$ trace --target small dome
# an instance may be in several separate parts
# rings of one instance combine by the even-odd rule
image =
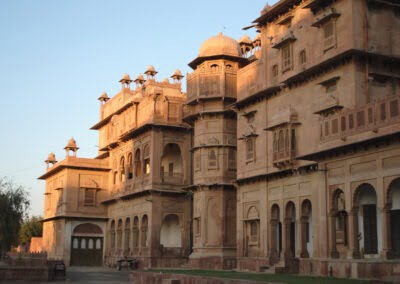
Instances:
[[[170,83],[168,78],[164,78],[162,82],[167,84]]]
[[[146,81],[143,76],[142,74],[139,74],[135,80],[133,81],[137,84],[142,84]]]
[[[218,35],[210,38],[203,42],[199,52],[199,57],[206,57],[220,55],[228,55],[237,57],[241,57],[242,55],[240,47],[237,41],[220,33]]]
[[[159,72],[155,70],[154,66],[150,65],[145,72],[145,73],[147,76],[151,75],[149,76],[154,76]]]
[[[172,76],[182,76],[183,78],[183,76],[180,70],[178,69],[176,69],[173,74]]]
[[[68,142],[65,148],[63,149],[78,149],[76,142],[74,139],[75,138],[71,138]]]
[[[56,159],[55,155],[52,151],[51,153],[49,153],[47,160],[44,162],[48,163],[52,163],[53,164],[57,162]]]
[[[129,75],[125,73],[125,75],[124,73],[121,79],[120,82],[123,81],[132,81]]]
[[[147,72],[156,72],[156,71],[153,65],[151,65],[147,68]]]
[[[245,43],[243,44],[250,44],[251,46],[252,42],[252,41],[248,35],[245,35],[241,37],[238,42],[239,42],[239,44]]]
[[[109,98],[106,92],[103,92],[99,98],[97,99],[101,101],[105,101],[109,100]]]
[[[261,34],[259,33],[257,33],[254,39],[254,41],[261,40]]]

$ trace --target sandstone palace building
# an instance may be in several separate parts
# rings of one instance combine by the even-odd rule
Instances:
[[[182,267],[287,272],[345,277],[381,277],[400,274],[400,3],[394,0],[282,0],[272,6],[266,6],[251,27],[259,32],[254,39],[244,36],[238,41],[221,34],[209,38],[201,45],[198,56],[188,65],[194,70],[186,75],[187,93],[181,89],[182,73],[177,69],[170,78],[158,82],[153,65],[133,81],[127,73],[120,79],[121,91],[110,97],[104,92],[100,97],[100,120],[90,128],[99,132],[99,152],[96,158],[81,158],[76,155],[78,148],[74,138],[65,146],[66,158],[58,162],[52,152],[46,161],[48,168],[40,178],[46,181],[44,219],[44,247],[50,258],[63,259],[67,265],[112,265],[124,256],[138,258],[140,267]]]

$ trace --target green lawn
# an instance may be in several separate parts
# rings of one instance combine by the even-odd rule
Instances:
[[[272,274],[256,273],[242,272],[226,271],[204,270],[166,270],[147,270],[150,272],[158,272],[176,274],[188,274],[206,276],[214,277],[219,278],[242,279],[257,281],[262,281],[279,283],[298,284],[326,284],[324,283],[340,284],[371,283],[367,281],[344,279],[332,278],[324,277],[302,276],[286,274]]]

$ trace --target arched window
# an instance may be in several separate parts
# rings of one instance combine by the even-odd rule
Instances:
[[[139,246],[139,219],[136,215],[134,218],[133,225],[133,243],[133,247],[136,248]]]
[[[132,179],[133,177],[133,166],[132,153],[129,153],[128,156],[128,160],[127,164],[128,170],[128,179]]]
[[[147,143],[144,147],[143,155],[144,157],[144,174],[150,174],[151,169],[150,168],[150,148],[148,144]]]
[[[148,219],[147,215],[145,215],[142,217],[141,230],[141,247],[146,247],[148,246],[147,242],[148,244],[147,238],[148,240]]]
[[[272,74],[273,78],[279,77],[278,76],[278,65],[274,65],[272,68]]]
[[[278,134],[278,152],[280,152],[284,150],[284,134],[283,130],[280,130]]]
[[[131,235],[130,228],[131,224],[130,223],[130,218],[127,218],[125,222],[125,226],[124,243],[124,248],[125,252],[128,252],[130,249],[130,233]]]
[[[113,220],[111,221],[110,230],[110,248],[113,249],[115,248],[115,239],[116,241],[115,234],[115,221]]]
[[[300,51],[299,56],[299,61],[300,65],[305,65],[307,60],[306,56],[306,52],[307,51],[304,50]]]
[[[123,223],[121,219],[118,221],[117,232],[117,246],[116,244],[117,249],[121,249],[122,247],[122,229]]]
[[[209,168],[215,169],[216,167],[217,169],[217,157],[215,152],[216,151],[211,149],[210,151],[209,149],[208,156],[208,164]]]
[[[124,182],[125,180],[125,158],[122,156],[120,160],[120,182]]]
[[[135,177],[140,177],[141,175],[141,156],[140,149],[137,149],[135,153]]]

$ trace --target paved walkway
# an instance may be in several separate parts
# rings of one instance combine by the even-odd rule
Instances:
[[[130,271],[126,269],[121,271],[117,271],[114,267],[114,269],[106,267],[68,267],[67,270],[65,283],[72,283],[76,284],[83,283],[93,284],[98,283],[109,283],[113,284],[124,283],[128,283],[129,275]]]

